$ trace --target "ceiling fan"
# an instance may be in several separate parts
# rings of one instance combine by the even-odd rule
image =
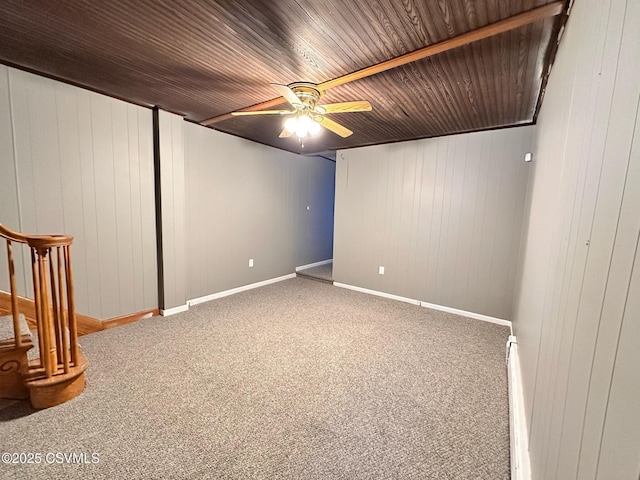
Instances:
[[[308,135],[316,135],[323,127],[344,138],[354,134],[351,130],[328,118],[326,114],[372,111],[371,103],[364,100],[321,105],[317,103],[324,93],[317,84],[306,82],[295,82],[288,85],[276,84],[271,84],[290,105],[294,110],[267,110],[239,111],[231,112],[231,116],[262,115],[290,115],[284,123],[284,128],[278,137],[283,138],[290,137],[294,132],[300,140]]]
[[[223,114],[201,121],[200,125],[209,126],[239,115],[258,115],[269,114],[292,115],[291,121],[280,134],[281,139],[296,133],[301,122],[306,126],[306,131],[300,126],[300,133],[310,134],[310,129],[319,129],[324,127],[343,137],[351,135],[352,131],[325,116],[331,113],[370,111],[372,106],[366,101],[347,102],[324,105],[316,104],[325,90],[355,81],[419,60],[435,55],[487,38],[507,32],[544,19],[565,13],[565,1],[557,0],[453,37],[365,68],[346,74],[319,84],[296,82],[288,85],[272,84],[279,92],[281,96],[228,113]],[[285,98],[294,110],[262,110],[280,105]],[[312,125],[314,120],[319,126]],[[298,122],[294,125],[295,118]],[[566,14],[562,17],[566,20]]]

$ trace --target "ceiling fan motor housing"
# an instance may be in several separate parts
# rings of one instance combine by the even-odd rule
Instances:
[[[305,82],[295,82],[288,85],[288,86],[296,95],[304,107],[310,110],[314,110],[319,99],[322,97],[323,93],[318,89],[316,84]]]

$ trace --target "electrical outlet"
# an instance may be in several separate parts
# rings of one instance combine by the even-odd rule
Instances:
[[[379,266],[379,270],[378,271],[379,275],[384,275],[384,273],[385,267],[383,266]]]
[[[254,259],[249,259],[249,267],[253,267],[254,265]]]

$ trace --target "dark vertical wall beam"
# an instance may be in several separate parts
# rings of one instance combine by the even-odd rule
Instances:
[[[164,287],[164,273],[163,250],[162,217],[162,203],[161,180],[160,147],[159,116],[159,108],[153,107],[153,145],[154,167],[155,215],[157,259],[158,300],[158,306],[161,311],[165,308]]]

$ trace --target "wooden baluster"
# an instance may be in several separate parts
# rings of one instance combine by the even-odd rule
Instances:
[[[41,318],[40,309],[41,304],[39,284],[40,284],[39,275],[39,268],[38,266],[35,248],[31,247],[30,246],[32,267],[32,273],[34,293],[34,301],[38,342],[40,357],[38,360],[40,368],[44,368],[43,351],[44,353],[44,335]]]
[[[14,338],[10,343],[14,342],[24,350],[31,347],[31,342],[23,341],[19,314],[13,248],[13,243],[25,243],[30,248],[34,303],[40,353],[38,361],[29,362],[23,380],[28,388],[32,404],[36,408],[47,408],[63,402],[80,394],[85,386],[84,373],[87,365],[86,360],[79,347],[77,339],[78,329],[75,314],[74,291],[70,251],[73,237],[62,235],[25,235],[11,230],[0,224],[0,236],[6,240],[9,269]]]
[[[38,248],[39,278],[40,282],[39,286],[40,290],[41,306],[41,310],[44,350],[41,354],[43,360],[45,371],[47,378],[52,378],[56,364],[55,340],[51,316],[50,314],[49,295],[48,287],[49,283],[47,277],[48,274],[46,265],[48,261],[47,258],[48,252],[48,248]]]
[[[75,312],[74,294],[72,268],[70,254],[70,245],[64,246],[66,268],[67,280],[67,294],[69,323],[70,337],[71,359],[76,367],[78,364],[78,354],[77,328]]]
[[[14,335],[14,343],[16,347],[22,346],[22,342],[18,308],[17,295],[15,284],[15,270],[14,266],[11,241],[7,238],[6,242],[7,246],[8,262],[10,285],[10,289],[12,312]]]
[[[58,291],[56,283],[56,275],[54,269],[54,249],[49,249],[49,275],[51,299],[52,303],[51,307],[50,316],[53,327],[54,340],[51,345],[55,347],[55,368],[58,369],[58,364],[62,363],[62,359],[61,355],[62,349],[62,334],[60,326],[61,321],[60,318],[58,306],[58,300],[57,295]]]
[[[60,247],[57,247],[56,251],[57,255],[58,286],[59,288],[58,294],[59,300],[59,311],[60,323],[62,334],[62,357],[64,372],[68,373],[70,369],[69,354],[69,341],[68,322],[65,316],[65,307],[64,309],[65,301],[63,283],[63,265]]]

